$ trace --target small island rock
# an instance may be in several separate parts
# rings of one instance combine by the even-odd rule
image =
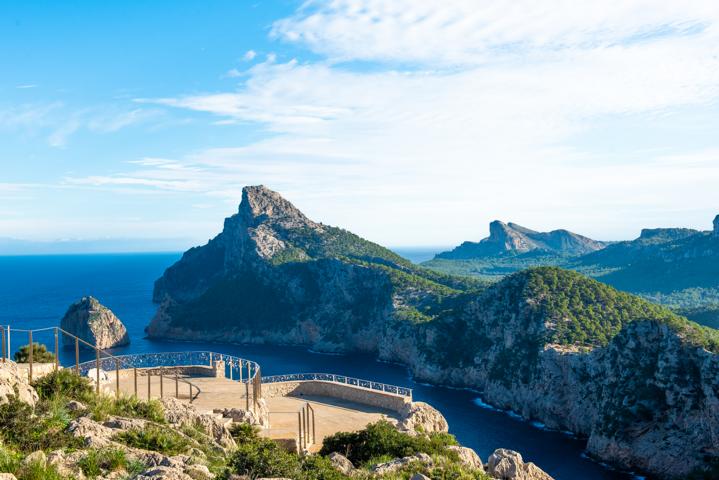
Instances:
[[[93,297],[87,296],[70,306],[60,323],[62,329],[99,348],[104,349],[128,345],[130,341],[126,327],[114,313]],[[74,345],[74,339],[63,334],[63,344],[68,345]]]

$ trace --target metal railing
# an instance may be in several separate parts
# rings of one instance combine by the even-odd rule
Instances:
[[[299,453],[307,450],[312,445],[316,444],[316,434],[315,411],[310,402],[306,402],[296,411],[274,411],[268,412],[269,427],[265,430],[265,434],[271,434],[273,430],[272,426],[272,418],[282,415],[296,416],[297,420],[297,441],[296,445]],[[285,432],[288,430],[283,429],[279,429],[280,432]]]
[[[365,380],[342,375],[323,373],[297,373],[293,374],[279,375],[262,377],[262,383],[292,382],[315,381],[320,381],[336,383],[348,385],[406,397],[412,399],[412,389],[404,387],[386,384],[369,380]]]

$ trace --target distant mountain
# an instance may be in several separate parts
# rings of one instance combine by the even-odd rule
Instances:
[[[567,256],[576,256],[603,249],[606,245],[606,242],[597,241],[562,229],[548,232],[538,232],[511,222],[507,224],[496,220],[489,224],[490,236],[478,242],[465,242],[451,251],[438,254],[436,258],[443,259],[462,260],[500,256],[525,254],[529,252]]]
[[[603,248],[596,248],[592,251],[571,254],[570,251],[579,252],[581,248],[527,250],[528,241],[537,237],[525,235],[525,229],[517,228],[504,229],[500,224],[494,227],[489,238],[477,243],[467,242],[453,251],[441,254],[423,265],[443,272],[489,278],[499,278],[522,269],[535,266],[556,266],[576,270],[613,286],[671,306],[695,309],[699,307],[719,304],[719,215],[715,218],[711,232],[684,228],[664,228],[644,229],[636,240],[602,244]],[[710,313],[703,311],[695,318],[704,320]],[[596,247],[599,242],[579,244],[589,248]],[[718,318],[707,324],[716,324]],[[545,245],[553,246],[549,241]]]
[[[63,239],[48,241],[36,241],[4,237],[0,237],[0,255],[52,255],[75,254],[118,253],[165,252],[177,252],[185,250],[187,246],[192,244],[194,240],[187,238],[165,238],[161,239],[135,238],[80,239]]]

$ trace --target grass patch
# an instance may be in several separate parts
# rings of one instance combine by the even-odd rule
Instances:
[[[155,425],[148,425],[143,429],[133,429],[125,431],[115,435],[114,440],[129,446],[151,451],[156,451],[171,456],[185,452],[191,446],[189,440],[179,433],[169,428]]]
[[[85,402],[92,398],[94,394],[92,386],[88,378],[82,377],[68,369],[59,369],[58,371],[50,373],[34,381],[32,384],[41,399],[47,400],[55,398],[67,398]]]
[[[127,470],[128,464],[128,460],[124,451],[119,449],[109,449],[97,450],[93,449],[88,451],[86,455],[77,463],[85,475],[92,478],[102,475],[105,471],[112,472],[122,470]]]

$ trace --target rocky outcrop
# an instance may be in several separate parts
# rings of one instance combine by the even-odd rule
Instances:
[[[521,455],[517,452],[505,449],[496,449],[488,460],[487,471],[492,477],[503,480],[554,480],[547,474],[531,462],[525,463]]]
[[[417,454],[400,458],[396,458],[387,462],[374,465],[370,468],[371,472],[380,476],[394,473],[410,464],[417,462],[429,466],[434,464],[432,457],[425,453],[417,453]]]
[[[440,412],[430,405],[424,402],[412,402],[406,404],[399,413],[401,419],[398,423],[397,427],[400,431],[426,433],[448,432],[448,425],[446,420]]]
[[[215,440],[218,444],[224,448],[231,448],[237,446],[225,422],[212,415],[197,412],[193,405],[184,403],[174,398],[170,397],[161,400],[164,408],[166,421],[171,424],[180,426],[187,425],[200,428],[209,436]]]
[[[602,249],[606,246],[605,242],[598,241],[564,230],[555,230],[548,232],[538,232],[510,222],[509,224],[496,220],[490,223],[490,236],[478,242],[465,242],[451,251],[440,253],[435,257],[442,259],[467,259],[491,257],[496,256],[524,254],[530,252],[537,252],[568,256],[576,256]]]
[[[111,310],[104,306],[94,297],[87,296],[70,306],[63,318],[60,325],[62,329],[99,348],[106,349],[128,345],[130,341],[126,327],[114,314]],[[63,334],[63,344],[68,345],[74,345],[74,339]]]
[[[8,360],[0,361],[0,404],[6,403],[9,397],[17,395],[18,399],[33,406],[38,402],[38,396],[36,392],[29,383],[27,373],[19,368],[15,362]]]
[[[449,446],[448,449],[449,450],[456,453],[461,463],[465,465],[468,469],[484,471],[484,467],[482,462],[480,458],[476,452],[470,448],[461,446]]]
[[[337,470],[346,475],[350,475],[355,469],[355,468],[352,462],[342,454],[334,452],[329,455],[329,459],[333,467]]]
[[[718,215],[714,218],[713,223],[713,233],[714,237],[719,237],[719,215]]]

